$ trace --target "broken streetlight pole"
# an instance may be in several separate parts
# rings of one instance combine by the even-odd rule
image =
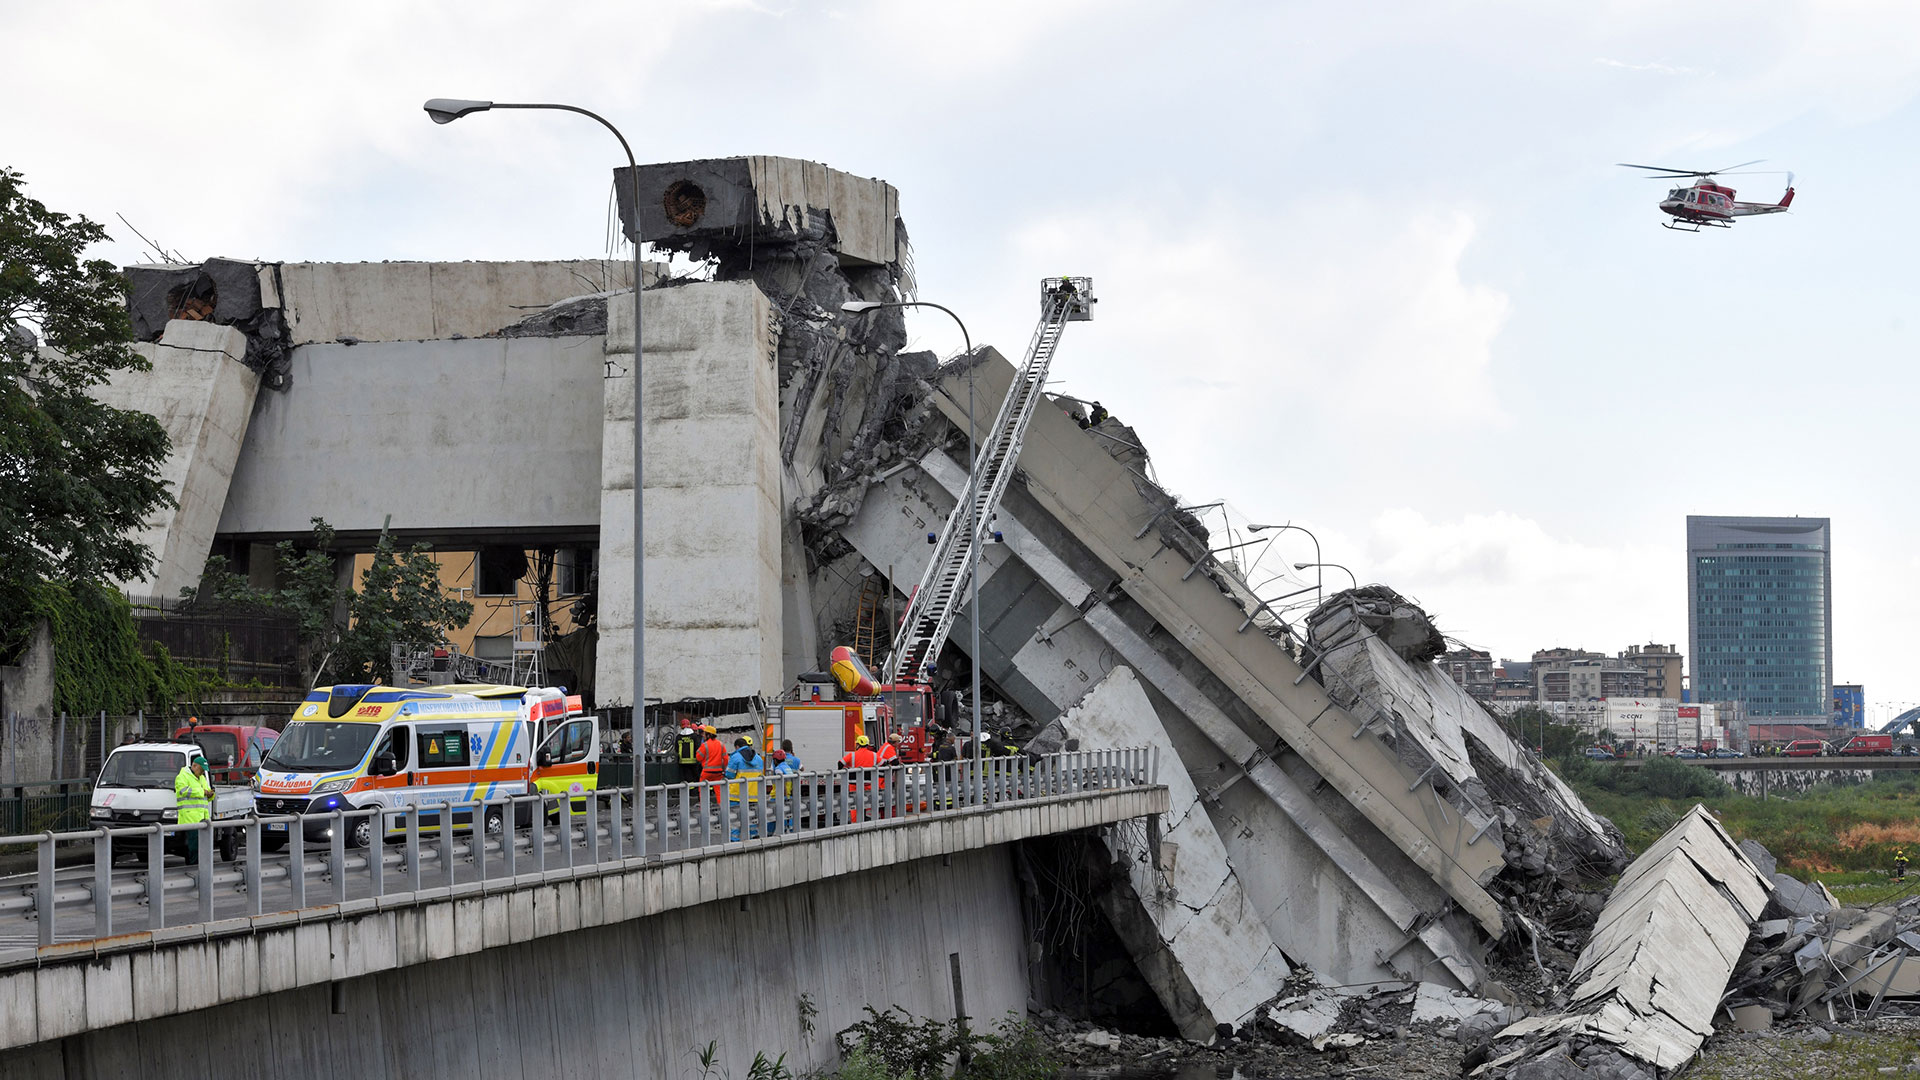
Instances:
[[[983,742],[980,679],[981,662],[979,644],[981,613],[979,602],[978,543],[972,545],[969,558],[970,624],[970,647],[972,735],[978,747]],[[972,354],[970,335],[960,317],[950,309],[937,303],[922,301],[891,302],[851,301],[842,304],[841,311],[855,315],[882,308],[928,307],[942,311],[951,317],[960,328],[967,356]],[[970,478],[977,465],[975,444],[974,387],[973,368],[968,370],[968,465]],[[891,578],[888,583],[889,597],[893,588]],[[978,522],[973,526],[977,535]]]
[[[603,125],[616,137],[628,159],[636,213],[632,278],[633,306],[633,463],[632,467],[633,531],[633,628],[632,691],[635,711],[631,722],[633,731],[651,744],[645,729],[645,598],[644,585],[645,565],[643,495],[642,372],[642,300],[643,266],[638,219],[640,175],[635,158],[624,135],[604,117],[583,108],[558,103],[500,103],[478,100],[437,98],[428,100],[423,107],[435,124],[446,124],[471,113],[502,109],[531,109],[565,111],[584,115]]]
[[[1259,532],[1267,530],[1284,531],[1299,531],[1308,536],[1315,548],[1316,587],[1316,604],[1324,602],[1324,589],[1323,574],[1319,568],[1325,565],[1317,561],[1322,558],[1320,546],[1316,535],[1305,528],[1289,522],[1281,525],[1259,524],[1249,525],[1248,532]]]

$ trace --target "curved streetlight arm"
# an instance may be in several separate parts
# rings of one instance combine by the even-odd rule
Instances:
[[[1318,567],[1331,567],[1348,573],[1353,589],[1358,590],[1357,577],[1349,568],[1342,565],[1328,562],[1329,563],[1297,563],[1293,565],[1296,570]]]
[[[1320,562],[1322,556],[1320,546],[1316,535],[1307,528],[1289,523],[1278,525],[1250,525],[1248,531],[1255,532],[1268,530],[1281,531],[1300,531],[1309,537],[1315,549],[1315,563],[1311,564],[1316,568],[1316,587],[1319,591],[1315,600],[1324,600],[1324,584],[1323,575],[1318,568],[1327,565]],[[1300,570],[1305,567],[1295,567]]]
[[[870,311],[885,308],[927,307],[939,310],[949,315],[961,329],[967,354],[972,352],[970,336],[964,323],[955,312],[941,304],[924,301],[881,302],[869,301],[851,301],[841,304],[841,311],[851,314],[860,314]]]
[[[640,180],[636,159],[625,136],[609,120],[588,109],[560,103],[504,103],[470,99],[437,98],[426,101],[422,107],[436,124],[445,124],[472,113],[503,109],[519,109],[564,111],[586,116],[606,128],[617,139],[628,161],[633,201],[633,259],[632,282],[633,304],[633,461],[632,465],[633,619],[632,691],[635,700],[632,730],[645,739],[647,702],[645,691],[645,562],[643,441],[642,326],[643,261],[640,234]],[[644,840],[636,833],[636,842],[644,848]]]

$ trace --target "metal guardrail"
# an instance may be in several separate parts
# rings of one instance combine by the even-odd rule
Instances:
[[[90,778],[31,782],[0,785],[0,835],[74,830],[86,828],[92,784]],[[0,850],[6,850],[6,844],[0,844]]]
[[[38,946],[356,900],[369,900],[477,882],[513,887],[541,882],[551,870],[572,871],[680,851],[707,853],[766,838],[826,836],[889,822],[929,819],[1054,797],[1156,784],[1158,753],[1145,747],[760,777],[636,789],[623,787],[576,795],[531,795],[301,815],[249,817],[240,823],[210,822],[0,836],[0,845],[30,845],[37,854],[37,871],[0,885],[0,929],[31,926]],[[192,832],[200,835],[195,863],[164,869],[170,842]],[[354,824],[367,819],[388,829],[388,842],[357,849],[347,843]],[[56,867],[56,845],[91,842],[91,865]],[[217,833],[244,840],[231,864],[216,866]],[[262,836],[280,839],[274,827],[284,828],[287,856],[262,852]],[[137,869],[114,869],[116,847],[141,861]]]

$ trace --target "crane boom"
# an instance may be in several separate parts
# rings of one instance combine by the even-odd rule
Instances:
[[[922,680],[947,638],[966,591],[978,545],[984,541],[992,513],[1013,474],[1028,425],[1041,398],[1052,357],[1066,322],[1091,320],[1093,299],[1089,277],[1046,278],[1041,285],[1041,316],[1022,365],[1004,399],[970,477],[961,502],[948,517],[920,583],[910,599],[895,642],[884,665],[883,681]]]

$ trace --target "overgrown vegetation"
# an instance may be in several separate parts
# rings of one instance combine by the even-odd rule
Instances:
[[[186,667],[173,659],[164,646],[139,639],[128,600],[114,588],[88,581],[65,584],[42,581],[21,589],[15,614],[23,625],[15,630],[14,652],[26,645],[33,628],[43,619],[49,624],[54,652],[54,710],[82,716],[103,711],[120,716],[144,709],[167,717],[198,707],[204,692],[218,680],[212,673]],[[0,652],[5,652],[6,641],[0,641]]]
[[[1656,839],[1696,802],[1705,804],[1736,839],[1756,839],[1779,860],[1780,869],[1804,880],[1843,871],[1861,874],[1852,884],[1866,884],[1891,867],[1893,850],[1898,846],[1920,855],[1920,776],[1901,774],[1858,784],[1820,785],[1803,794],[1762,798],[1739,794],[1706,769],[1671,758],[1648,759],[1636,770],[1571,756],[1555,765],[1593,810],[1614,820],[1636,854]]]
[[[835,1035],[844,1063],[831,1075],[842,1080],[937,1080],[950,1074],[958,1080],[1046,1080],[1056,1075],[1060,1066],[1035,1027],[1013,1013],[1000,1020],[991,1031],[976,1031],[961,1018],[948,1021],[913,1017],[895,1007],[881,1012],[867,1005],[867,1017]]]
[[[1546,758],[1560,758],[1576,756],[1592,743],[1591,736],[1578,726],[1559,722],[1547,711],[1536,706],[1524,706],[1503,718],[1503,722],[1510,733],[1524,745],[1535,747]]]

